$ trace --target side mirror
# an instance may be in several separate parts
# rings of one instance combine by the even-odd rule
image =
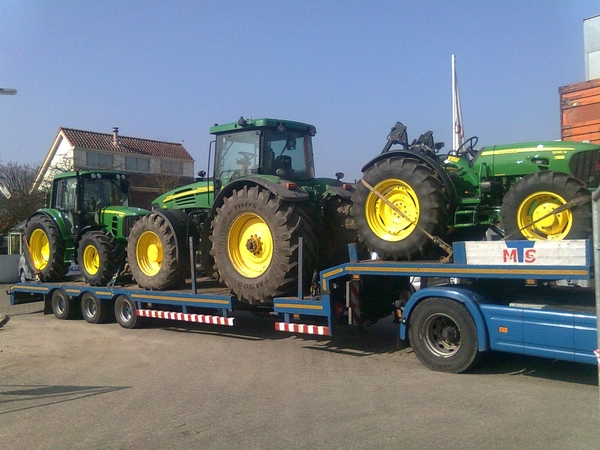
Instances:
[[[437,150],[441,150],[441,147],[442,149],[445,145],[444,142],[437,142],[435,145],[435,149]]]

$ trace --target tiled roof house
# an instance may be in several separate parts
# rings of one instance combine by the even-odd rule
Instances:
[[[94,169],[119,170],[131,173],[130,182],[135,199],[145,199],[135,202],[140,206],[148,206],[151,199],[171,188],[191,182],[194,178],[194,160],[182,144],[122,136],[118,132],[118,128],[114,127],[112,134],[94,132],[61,127],[42,165],[34,184],[33,189],[48,187],[57,171]]]

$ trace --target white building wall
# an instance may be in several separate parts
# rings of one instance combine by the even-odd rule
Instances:
[[[583,20],[584,22],[584,43],[585,55],[586,77],[586,81],[592,80],[600,77],[600,15]]]

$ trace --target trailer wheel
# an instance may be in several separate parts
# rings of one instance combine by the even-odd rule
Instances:
[[[114,307],[115,313],[115,317],[117,321],[122,327],[130,329],[137,328],[141,325],[142,319],[137,314],[137,308],[135,303],[128,297],[124,295],[120,295],[116,298]]]
[[[56,223],[48,216],[38,214],[29,219],[26,226],[25,233],[26,240],[28,244],[25,252],[25,256],[29,265],[33,268],[35,272],[41,274],[41,281],[59,281],[63,279],[67,272],[69,264],[64,262],[65,248],[65,242]]]
[[[68,296],[64,290],[60,289],[57,289],[52,292],[51,299],[52,311],[57,319],[63,320],[67,320],[75,318],[77,314],[77,306],[76,301]]]
[[[524,177],[513,185],[504,197],[500,213],[502,218],[502,226],[508,239],[546,240],[579,239],[588,238],[592,233],[592,214],[590,201],[583,202],[574,207],[542,219],[548,213],[574,199],[586,199],[591,196],[583,182],[564,173],[544,171],[531,174]]]
[[[178,259],[177,252],[177,232],[185,234],[185,230],[177,230],[173,224],[162,215],[154,213],[145,216],[138,220],[132,228],[128,238],[127,253],[128,261],[133,278],[140,287],[153,290],[164,290],[178,287],[190,273],[188,259],[185,253]],[[172,214],[179,213],[183,216],[184,212],[172,212]]]
[[[85,281],[92,286],[106,286],[115,274],[117,270],[119,255],[114,237],[103,231],[92,231],[85,234],[81,240],[78,247],[78,259],[80,270]]]
[[[211,252],[219,278],[240,300],[250,303],[269,303],[273,297],[289,294],[297,288],[298,258],[298,237],[304,237],[304,264],[306,268],[312,267],[316,245],[316,238],[308,220],[303,219],[306,215],[303,205],[282,201],[266,189],[256,186],[245,186],[238,190],[233,190],[230,196],[224,198],[224,203],[218,208],[213,224],[213,232],[210,238],[212,243]],[[312,274],[304,270],[305,279],[310,281]]]
[[[361,182],[357,183],[356,190],[352,196],[353,205],[351,212],[354,217],[360,241],[365,243],[370,251],[376,251],[382,259],[393,260],[411,259],[423,256],[433,247],[433,242],[422,230],[434,236],[443,237],[447,231],[448,206],[449,202],[448,197],[443,189],[443,185],[432,169],[414,159],[402,157],[391,157],[374,164],[365,170],[363,179],[404,214],[399,214]]]
[[[100,300],[97,296],[90,292],[85,292],[81,298],[81,310],[83,317],[88,323],[97,324],[106,322],[109,315],[109,302]]]
[[[424,365],[433,370],[452,373],[461,373],[472,367],[479,358],[477,332],[475,324],[468,310],[461,304],[455,301],[441,298],[430,298],[424,300],[417,305],[410,317],[408,334],[412,348],[419,359]]]

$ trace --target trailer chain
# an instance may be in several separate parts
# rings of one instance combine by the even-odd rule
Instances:
[[[453,254],[453,249],[450,245],[440,238],[432,235],[417,224],[415,220],[413,220],[405,214],[395,205],[366,181],[362,177],[361,180],[362,184],[374,194],[378,197],[395,212],[408,221],[427,236],[435,244],[448,254],[440,257],[440,262],[445,263],[449,263]]]
[[[568,209],[584,205],[591,200],[591,196],[581,196],[571,200],[564,204],[558,207],[541,217],[522,227],[509,235],[502,238],[501,241],[507,240],[515,235],[541,221],[551,216],[562,212]],[[537,234],[542,238],[545,236],[541,234],[532,228],[532,231]]]

